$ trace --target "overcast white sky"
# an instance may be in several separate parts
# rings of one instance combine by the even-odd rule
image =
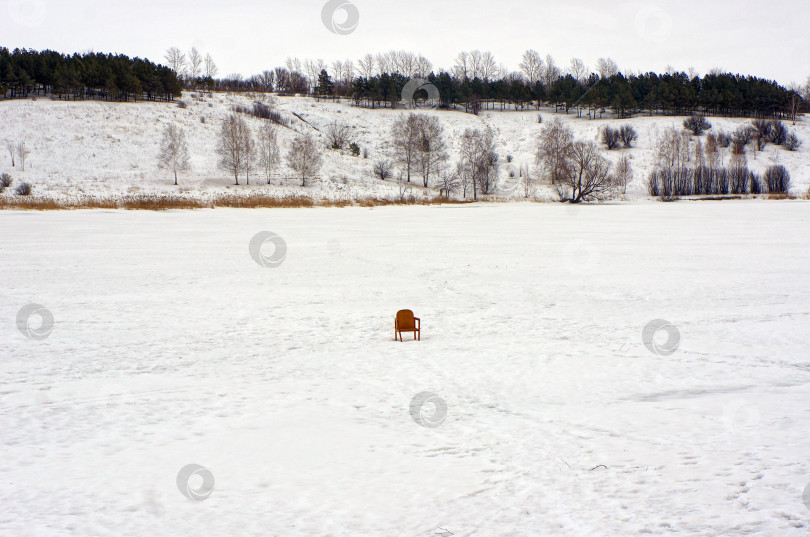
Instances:
[[[239,72],[246,76],[284,63],[285,57],[320,58],[328,61],[360,58],[364,53],[400,49],[422,53],[437,67],[450,67],[459,51],[476,49],[492,51],[497,61],[516,71],[523,51],[530,48],[555,56],[558,64],[567,65],[571,57],[581,57],[591,69],[600,56],[612,56],[623,70],[664,71],[668,64],[683,70],[693,67],[703,73],[714,67],[775,79],[781,83],[802,82],[810,75],[810,6],[806,0],[757,1],[745,0],[599,0],[406,0],[347,0],[356,6],[360,17],[356,30],[346,36],[333,33],[322,23],[322,9],[327,0],[106,0],[0,0],[0,45],[9,47],[48,48],[64,52],[85,51],[118,52],[162,62],[166,48],[175,45],[185,50],[193,46],[214,56],[222,75]],[[347,13],[338,10],[335,20],[342,23]]]

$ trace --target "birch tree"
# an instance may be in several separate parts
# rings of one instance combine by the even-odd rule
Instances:
[[[178,173],[189,170],[190,164],[190,158],[188,146],[185,134],[182,128],[172,122],[164,130],[161,142],[160,151],[158,157],[158,167],[170,170],[174,175],[174,185],[178,185]]]

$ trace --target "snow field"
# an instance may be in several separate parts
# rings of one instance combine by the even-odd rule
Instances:
[[[0,303],[0,447],[1,535],[92,535],[397,535],[518,536],[541,535],[806,535],[810,517],[801,495],[810,480],[808,329],[810,325],[810,240],[806,202],[645,203],[572,207],[534,204],[287,210],[1,212],[5,282]],[[288,255],[277,269],[259,266],[248,253],[250,239],[265,229],[283,237]],[[54,315],[53,331],[43,340],[28,339],[14,325],[21,306],[40,303]],[[193,502],[177,489],[177,474],[192,462],[206,468],[216,480],[209,497]],[[422,427],[411,417],[411,400],[429,391],[446,403],[447,415],[438,427]],[[650,352],[642,340],[643,327],[660,318],[677,328],[677,347],[671,354]],[[393,314],[406,307],[423,319],[422,342],[393,343]],[[204,487],[199,474],[190,480],[192,490]],[[425,419],[436,419],[429,404],[421,412]],[[667,334],[657,333],[654,343],[663,346]]]

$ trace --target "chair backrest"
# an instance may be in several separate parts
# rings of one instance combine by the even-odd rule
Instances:
[[[396,316],[397,324],[400,329],[411,329],[415,328],[415,324],[414,315],[412,310],[399,310]]]

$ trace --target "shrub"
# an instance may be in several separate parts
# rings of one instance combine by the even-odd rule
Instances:
[[[625,148],[629,148],[633,145],[631,144],[638,139],[638,135],[635,129],[630,125],[628,124],[621,127],[619,133],[620,138]]]
[[[768,168],[767,169],[764,176],[764,180],[769,192],[772,193],[787,193],[790,185],[790,175],[787,169],[781,165],[775,165]]]
[[[368,148],[363,148],[363,157],[364,159],[368,159],[369,157],[369,152]]]
[[[767,137],[769,142],[773,143],[775,145],[784,145],[785,142],[788,136],[788,131],[785,125],[780,121],[775,120],[770,122],[770,126]]]
[[[252,107],[236,105],[232,107],[232,111],[245,114],[251,115],[260,119],[264,119],[283,126],[287,126],[287,122],[280,113],[264,103],[259,102],[255,102]]]
[[[752,124],[756,132],[754,136],[757,143],[757,150],[762,151],[770,138],[770,133],[772,122],[768,120],[760,119],[752,120]]]
[[[744,147],[748,145],[755,136],[757,132],[755,128],[749,125],[743,125],[736,129],[733,135],[733,142]]]
[[[374,163],[373,167],[373,171],[376,176],[382,180],[385,180],[391,177],[392,171],[392,166],[391,161],[387,160],[381,160]]]
[[[185,109],[189,106],[187,104],[185,101],[179,100],[177,103],[178,108]]]
[[[690,131],[696,136],[702,135],[705,131],[709,130],[713,127],[702,114],[693,114],[690,118],[684,120],[683,124],[686,129]]]
[[[202,121],[200,122],[204,124],[206,123],[206,119],[205,116],[201,116],[200,121]]]
[[[790,133],[786,138],[784,145],[785,149],[790,151],[794,151],[798,150],[802,143],[796,135],[795,133]]]
[[[721,148],[728,148],[731,144],[731,138],[728,134],[724,132],[720,132],[717,136],[717,145]]]
[[[349,148],[352,154],[356,157],[360,155],[360,148],[358,144],[354,142],[350,144]]]
[[[511,163],[513,160],[513,156],[511,155],[507,155],[506,159],[508,163]]]
[[[5,188],[11,186],[11,185],[13,181],[12,177],[7,173],[2,173],[4,174],[0,174],[0,187]]]
[[[537,117],[539,125],[540,124],[544,123],[543,122],[542,114],[538,114]]]
[[[32,186],[28,183],[23,182],[19,184],[15,190],[15,194],[19,196],[27,196],[31,194],[32,190]]]
[[[326,132],[327,142],[330,148],[334,150],[340,150],[349,143],[350,128],[347,124],[335,121],[327,127]]]
[[[747,166],[733,166],[729,168],[729,192],[732,194],[745,194],[748,190],[748,182],[750,173]]]
[[[608,150],[613,150],[618,148],[620,143],[620,135],[619,131],[607,125],[602,131],[601,141],[606,145]]]
[[[763,189],[762,176],[754,172],[750,172],[749,181],[749,190],[751,194],[759,194],[763,193]]]

